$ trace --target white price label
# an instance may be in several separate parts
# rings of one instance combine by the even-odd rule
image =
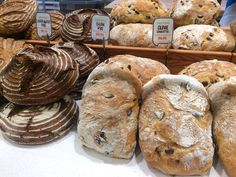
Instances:
[[[37,13],[36,18],[37,32],[39,37],[48,37],[46,36],[50,37],[51,35],[51,18],[49,14],[48,13],[44,13],[40,12],[41,13]]]
[[[155,45],[164,44],[168,44],[172,42],[173,36],[174,24],[174,20],[171,18],[159,18],[155,20],[153,26],[153,42]]]
[[[107,40],[109,39],[110,31],[110,18],[108,16],[94,15],[92,19],[92,39],[95,40]]]

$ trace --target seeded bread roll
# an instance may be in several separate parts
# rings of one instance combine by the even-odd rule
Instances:
[[[82,100],[80,111],[80,121],[78,125],[78,132],[81,144],[87,147],[115,158],[119,158],[130,159],[134,152],[136,145],[137,122],[138,118],[139,108],[138,102],[141,91],[142,85],[139,79],[130,71],[129,66],[123,68],[119,68],[105,65],[105,66],[96,68],[90,75],[83,89]]]
[[[143,87],[142,99],[143,100],[139,117],[139,143],[145,159],[150,166],[157,169],[168,175],[202,175],[208,172],[211,168],[213,160],[214,149],[213,147],[211,126],[212,124],[212,117],[209,109],[210,107],[208,99],[208,95],[204,87],[196,79],[186,76],[160,75],[155,77]]]
[[[211,86],[208,90],[211,101],[212,110],[214,118],[214,125],[213,129],[218,149],[218,154],[226,171],[230,177],[235,177],[236,175],[236,135],[235,131],[236,127],[236,94],[235,96],[236,90],[236,77],[233,77],[228,80],[220,82]]]
[[[43,144],[50,142],[59,138],[63,136],[72,128],[73,124],[78,117],[79,111],[76,102],[71,100],[67,95],[66,97],[57,102],[48,105],[42,106],[25,106],[15,105],[11,103],[4,104],[6,105],[1,108],[0,115],[0,128],[4,137],[15,143],[20,144],[30,145]]]
[[[211,60],[204,60],[206,61],[197,62],[190,65],[180,72],[179,74],[182,74],[187,75],[193,77],[203,84],[203,85],[206,89],[210,87],[211,85],[216,83],[222,81],[229,79],[232,76],[236,76],[236,65],[230,62],[225,61]]]
[[[178,27],[174,32],[172,46],[173,44],[173,48],[178,49],[196,50],[211,51],[227,51],[229,52],[234,50],[235,44],[234,36],[230,33],[226,32],[222,29],[221,28],[208,25],[188,25],[186,26]]]
[[[165,44],[161,44],[157,46],[154,45],[152,40],[153,26],[154,25],[148,24],[140,24],[136,23],[138,24],[121,24],[116,26],[111,30],[110,35],[110,42],[115,45],[127,46],[140,47],[152,47],[165,48],[169,48],[169,45]]]
[[[64,95],[68,94],[74,86],[79,76],[79,70],[78,65],[69,53],[65,52],[64,50],[52,48],[40,47],[36,47],[34,48],[27,48],[23,50],[13,57],[11,62],[4,71],[2,75],[2,84],[3,96],[7,99],[13,103],[23,105],[39,105],[51,103],[56,101],[64,97]]]
[[[6,0],[2,3],[0,3],[0,34],[14,34],[22,32],[26,30],[33,22],[34,21],[37,10],[37,4],[36,0]]]
[[[153,22],[156,18],[168,16],[168,14],[165,10],[160,0],[125,0],[124,2],[119,4],[112,9],[111,14],[112,18],[116,21],[117,24],[126,23],[145,23],[152,24]]]
[[[60,29],[62,25],[64,17],[64,15],[57,11],[52,11],[50,12],[49,13],[49,14],[51,18],[52,35],[49,38],[49,40],[53,40],[57,38],[60,34]],[[33,23],[27,31],[26,30],[25,37],[26,39],[37,40],[45,40],[48,38],[40,38],[37,33],[37,27],[36,23]]]
[[[173,2],[171,11],[170,16],[174,19],[175,23],[176,26],[180,26],[192,24],[204,24],[211,25],[215,23],[221,11],[221,7],[217,0],[174,0]]]
[[[147,58],[138,57],[130,55],[118,55],[111,58],[106,62],[101,63],[98,67],[102,67],[106,65],[111,67],[124,68],[128,66],[129,68],[134,74],[137,78],[141,80],[143,86],[145,84],[155,76],[162,74],[170,74],[170,72],[168,68],[163,64],[157,61]]]

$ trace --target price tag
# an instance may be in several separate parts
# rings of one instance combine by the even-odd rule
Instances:
[[[110,31],[110,18],[108,16],[94,15],[92,19],[92,39],[95,40],[107,40],[109,39]]]
[[[36,19],[36,23],[38,36],[42,38],[42,37],[46,38],[44,37],[50,37],[51,35],[51,18],[49,14],[47,13],[39,12],[38,14],[37,12]]]
[[[173,36],[174,24],[174,20],[171,18],[159,18],[155,20],[153,26],[153,42],[155,45],[164,44],[168,44],[172,42]]]

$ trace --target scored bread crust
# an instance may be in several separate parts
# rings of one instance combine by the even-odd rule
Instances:
[[[208,172],[212,165],[214,151],[211,132],[212,117],[209,109],[208,94],[202,85],[196,79],[186,76],[160,75],[155,77],[144,86],[142,96],[142,104],[139,117],[139,143],[145,159],[151,167],[156,168],[166,174],[173,175],[202,175]]]
[[[230,177],[235,177],[236,173],[236,136],[235,130],[236,128],[236,119],[235,117],[236,113],[235,109],[236,101],[236,77],[232,77],[228,80],[224,81],[214,84],[208,90],[211,102],[211,106],[214,118],[213,131],[217,146],[218,154],[223,165],[226,171]]]

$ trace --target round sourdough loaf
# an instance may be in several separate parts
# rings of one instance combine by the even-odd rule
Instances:
[[[124,23],[145,23],[152,24],[155,19],[160,17],[164,17],[168,16],[168,14],[164,8],[162,2],[159,0],[125,0],[124,2],[117,5],[112,9],[111,14],[112,18],[116,21],[117,24]]]
[[[0,127],[5,138],[6,138],[15,143],[20,144],[30,145],[43,144],[50,142],[59,138],[65,135],[72,127],[78,117],[79,111],[78,107],[75,101],[71,101],[70,97],[67,96],[57,102],[50,104],[42,106],[26,106],[16,105],[12,103],[8,103],[4,105],[1,109],[0,114]]]
[[[205,24],[210,25],[217,24],[216,20],[220,14],[221,12],[221,7],[217,0],[176,0],[174,1],[173,2],[172,7],[170,10],[170,15],[174,20],[176,26],[180,26],[192,24]]]
[[[211,51],[227,51],[229,52],[234,50],[235,44],[234,36],[230,33],[226,31],[225,32],[222,28],[208,25],[189,25],[185,26],[179,27],[174,31],[173,38],[173,43],[172,41],[173,48],[178,49],[196,50]]]
[[[64,95],[68,94],[74,86],[79,76],[79,70],[78,65],[69,53],[65,52],[64,50],[52,48],[40,47],[33,48],[26,48],[14,56],[12,60],[5,70],[2,75],[2,84],[3,96],[10,101],[16,104],[25,105],[38,105],[51,103],[56,101],[64,97]]]
[[[132,72],[128,65],[124,68],[120,68],[109,66],[109,61],[105,61],[108,65],[103,65],[105,66],[95,68],[89,77],[83,89],[82,100],[80,111],[80,120],[78,126],[78,132],[81,144],[87,147],[115,158],[123,158],[128,159],[132,157],[136,146],[136,141],[137,125],[139,109],[139,97],[141,93],[142,85],[139,79]]]
[[[236,76],[236,65],[230,62],[225,61],[211,60],[204,60],[206,61],[202,61],[194,63],[188,66],[183,70],[178,74],[180,74],[187,75],[193,77],[203,84],[203,85],[206,89],[210,87],[211,85],[216,83],[222,81],[229,79],[232,76]]]
[[[64,15],[57,11],[50,11],[49,14],[51,18],[51,24],[52,34],[49,38],[49,40],[53,40],[57,38],[60,34],[60,29],[62,25],[64,17]],[[47,38],[48,37],[42,38],[40,38],[37,33],[37,28],[36,23],[33,23],[27,31],[26,30],[25,37],[26,39],[37,40],[46,40]]]
[[[235,177],[236,173],[236,131],[235,133],[236,127],[236,116],[235,118],[236,112],[236,77],[233,77],[228,80],[217,83],[211,86],[208,90],[211,102],[211,106],[213,114],[214,119],[213,128],[214,136],[216,140],[218,154],[226,171],[230,177]]]
[[[159,170],[168,175],[202,175],[210,171],[212,165],[214,152],[211,127],[212,123],[212,116],[209,110],[210,108],[208,97],[208,95],[204,87],[194,78],[186,76],[164,75],[156,76],[143,87],[142,100],[142,104],[139,116],[139,143],[145,159],[150,166]]]
[[[37,4],[36,0],[6,0],[2,3],[0,3],[0,34],[14,34],[22,32],[26,30],[32,24],[35,19],[35,17],[37,10]]]

